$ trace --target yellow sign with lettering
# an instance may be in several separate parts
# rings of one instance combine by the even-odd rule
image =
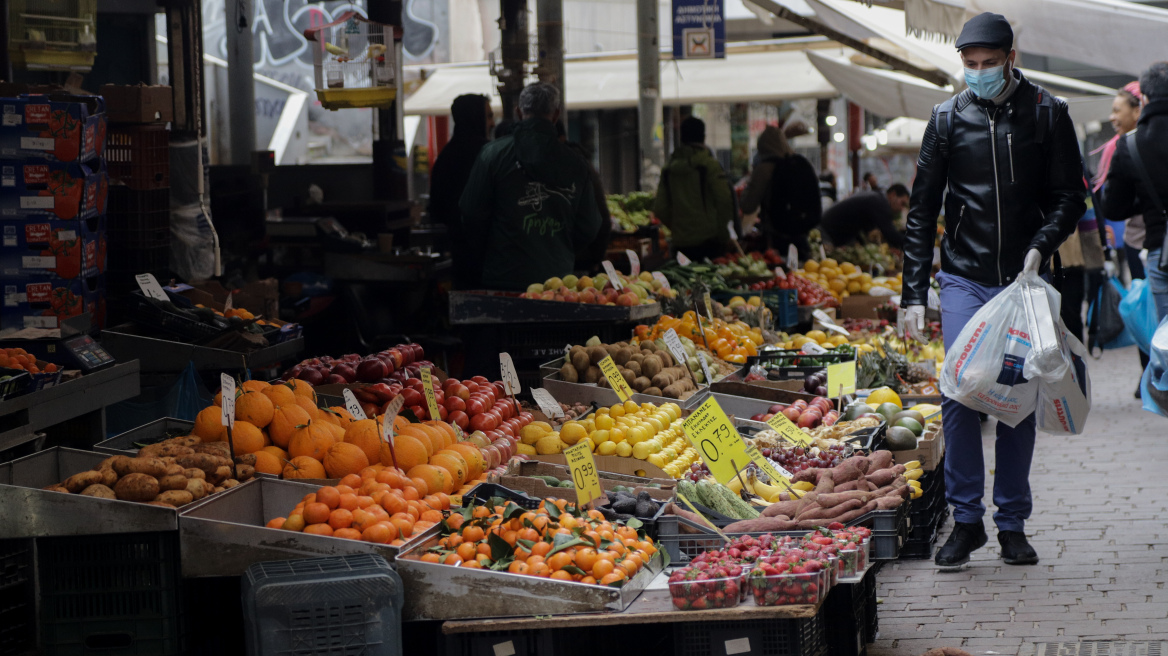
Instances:
[[[730,420],[712,395],[683,422],[683,429],[687,437],[718,482],[726,484],[734,478],[739,470],[745,467],[750,460],[745,451],[745,444]]]
[[[775,413],[766,423],[780,435],[784,439],[793,444],[800,446],[806,446],[812,443],[812,438],[781,413]]]
[[[582,506],[604,495],[599,479],[589,443],[582,441],[564,450],[563,453],[566,459],[577,495],[578,504]]]
[[[621,402],[627,401],[634,392],[623,377],[611,356],[607,356],[598,363],[599,369],[608,381],[611,387],[616,393]]]

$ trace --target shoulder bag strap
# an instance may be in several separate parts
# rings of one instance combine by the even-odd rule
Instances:
[[[1136,138],[1136,130],[1127,134],[1125,138],[1133,163],[1148,196],[1158,213],[1168,222],[1168,215],[1156,190],[1140,154]],[[1161,271],[1168,271],[1168,249],[1162,244],[1158,266]],[[1165,240],[1168,241],[1168,235]]]

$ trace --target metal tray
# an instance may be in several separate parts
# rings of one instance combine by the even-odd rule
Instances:
[[[451,324],[501,324],[545,322],[616,321],[637,321],[659,316],[662,308],[658,302],[627,307],[526,299],[514,292],[470,290],[449,292]]]
[[[394,561],[395,568],[409,591],[403,611],[403,620],[448,620],[474,618],[569,614],[610,610],[620,611],[628,607],[665,566],[664,554],[659,550],[644,568],[621,588],[561,581],[484,569],[467,569],[402,557]],[[402,555],[417,552],[437,542],[435,538],[407,548]]]
[[[191,362],[199,370],[221,370],[262,369],[275,365],[296,355],[304,349],[304,339],[300,338],[276,344],[247,353],[211,348],[106,329],[102,334],[102,346],[120,361],[139,359],[142,373],[173,373],[182,371]]]
[[[178,529],[178,512],[172,509],[131,502],[47,491],[40,488],[59,483],[74,474],[94,468],[110,455],[61,447],[55,447],[0,465],[0,538],[21,538],[166,531]]]
[[[401,547],[266,528],[265,524],[275,517],[286,516],[305,495],[316,491],[321,484],[263,478],[257,478],[183,508],[178,520],[182,550],[183,577],[240,576],[255,562],[356,554],[377,554],[392,562],[400,552]],[[410,540],[424,541],[437,532],[436,526]]]
[[[194,426],[194,422],[169,417],[165,417],[130,430],[95,444],[93,448],[96,452],[114,455],[123,455],[136,456],[139,448],[133,445],[137,442],[155,442],[168,435],[189,435]]]

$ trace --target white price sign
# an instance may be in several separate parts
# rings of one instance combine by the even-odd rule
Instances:
[[[382,440],[389,443],[391,448],[393,448],[393,443],[392,428],[397,417],[404,404],[404,397],[400,394],[389,402],[383,417],[382,434]]]
[[[510,396],[514,396],[522,391],[517,373],[510,354],[504,352],[499,354],[501,379]]]
[[[653,278],[661,284],[662,289],[668,291],[672,289],[668,280],[663,273],[659,272],[653,272],[652,274]]]
[[[224,303],[224,312],[228,311],[233,309],[233,293],[229,293]]]
[[[559,403],[554,398],[548,390],[541,388],[532,388],[530,391],[533,398],[543,413],[550,418],[555,418],[565,416]]]
[[[223,426],[234,427],[235,417],[236,387],[234,378],[230,374],[224,373],[221,376],[221,422]]]
[[[635,277],[639,275],[641,271],[640,263],[638,255],[632,249],[626,249],[626,254],[629,260],[631,269],[631,276]]]
[[[343,397],[345,401],[345,407],[354,420],[363,420],[368,418],[363,409],[351,390],[347,388],[343,390]]]
[[[142,293],[148,297],[162,301],[168,301],[169,298],[161,286],[153,275],[149,273],[138,274],[135,278]]]
[[[798,251],[796,246],[792,244],[788,248],[786,264],[793,270],[798,269]]]
[[[618,291],[623,289],[623,285],[612,263],[608,260],[602,261],[602,266],[606,273],[609,280]]]
[[[847,330],[835,324],[833,319],[828,314],[822,310],[814,310],[812,313],[813,317],[826,329],[837,332],[847,337],[849,334]]]
[[[680,265],[685,266],[690,265],[692,262],[688,257],[683,254],[685,253],[678,252],[676,258],[677,261]]]
[[[687,360],[687,355],[684,347],[674,329],[670,328],[664,333],[663,340],[676,361],[681,365],[685,364]]]
[[[704,351],[699,351],[698,354],[701,367],[705,377],[706,383],[708,385],[712,384],[713,381]]]

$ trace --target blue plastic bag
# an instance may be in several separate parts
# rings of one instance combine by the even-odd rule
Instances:
[[[1157,319],[1157,313],[1153,295],[1146,279],[1135,279],[1127,295],[1120,303],[1119,310],[1125,324],[1125,329],[1142,351],[1150,353],[1150,343],[1159,323]]]
[[[1168,316],[1165,321],[1161,323],[1154,333],[1150,343],[1149,364],[1144,371],[1141,383],[1141,396],[1144,409],[1168,418]]]
[[[1096,347],[1105,350],[1122,348],[1136,344],[1131,335],[1125,330],[1119,330],[1119,335],[1101,344],[1097,339],[1103,339],[1102,333],[1110,331],[1110,326],[1115,323],[1123,323],[1118,311],[1118,305],[1129,293],[1118,278],[1111,276],[1105,276],[1105,282],[1100,287],[1096,295],[1089,305],[1087,321],[1090,328],[1088,339],[1088,351],[1092,353]],[[1112,304],[1109,308],[1106,304]]]

